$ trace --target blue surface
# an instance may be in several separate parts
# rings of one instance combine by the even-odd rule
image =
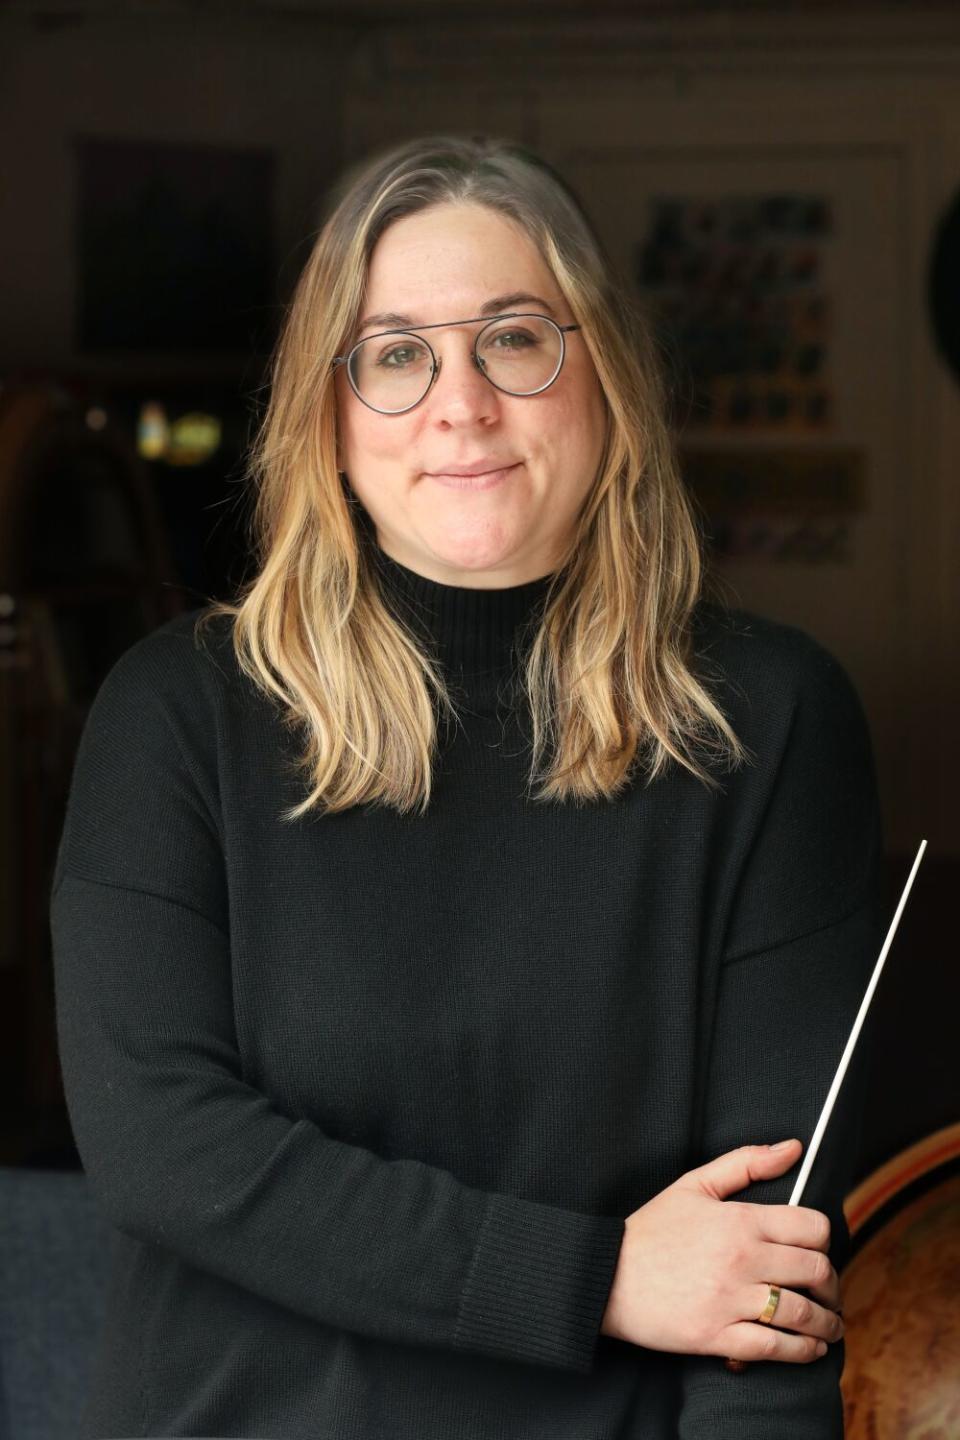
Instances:
[[[93,1361],[104,1309],[113,1229],[95,1210],[82,1172],[0,1168],[0,1440],[76,1440],[80,1414],[91,1378]]]

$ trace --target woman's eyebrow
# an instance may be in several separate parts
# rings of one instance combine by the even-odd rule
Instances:
[[[554,312],[553,308],[543,297],[519,291],[490,299],[481,306],[478,315],[485,317],[512,310],[518,306],[533,304],[552,316]],[[417,323],[411,316],[395,312],[381,312],[364,317],[359,323],[358,330],[365,330],[372,327],[380,328],[405,327],[417,328]]]

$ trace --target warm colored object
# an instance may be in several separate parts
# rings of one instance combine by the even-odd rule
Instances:
[[[845,1405],[847,1440],[952,1440],[960,1434],[960,1307],[957,1300],[960,1269],[960,1176],[955,1172],[960,1153],[960,1122],[925,1139],[888,1162],[856,1188],[845,1206],[855,1238],[866,1235],[843,1274],[848,1349],[842,1384]]]

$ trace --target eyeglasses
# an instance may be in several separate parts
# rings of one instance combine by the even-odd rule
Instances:
[[[382,414],[403,414],[422,402],[439,375],[442,362],[419,331],[482,322],[485,316],[453,322],[445,322],[417,327],[416,331],[388,330],[363,338],[345,355],[334,357],[333,366],[345,365],[347,378],[354,393],[368,407]],[[534,313],[519,312],[498,316],[484,324],[474,339],[473,360],[478,370],[496,389],[513,396],[530,396],[541,393],[557,379],[565,357],[565,334],[582,328],[579,324],[558,325],[546,316]]]

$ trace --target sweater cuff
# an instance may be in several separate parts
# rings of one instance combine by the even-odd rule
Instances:
[[[583,1373],[591,1372],[600,1328],[615,1273],[625,1228],[623,1218],[583,1214],[493,1193],[461,1299],[453,1348]]]

